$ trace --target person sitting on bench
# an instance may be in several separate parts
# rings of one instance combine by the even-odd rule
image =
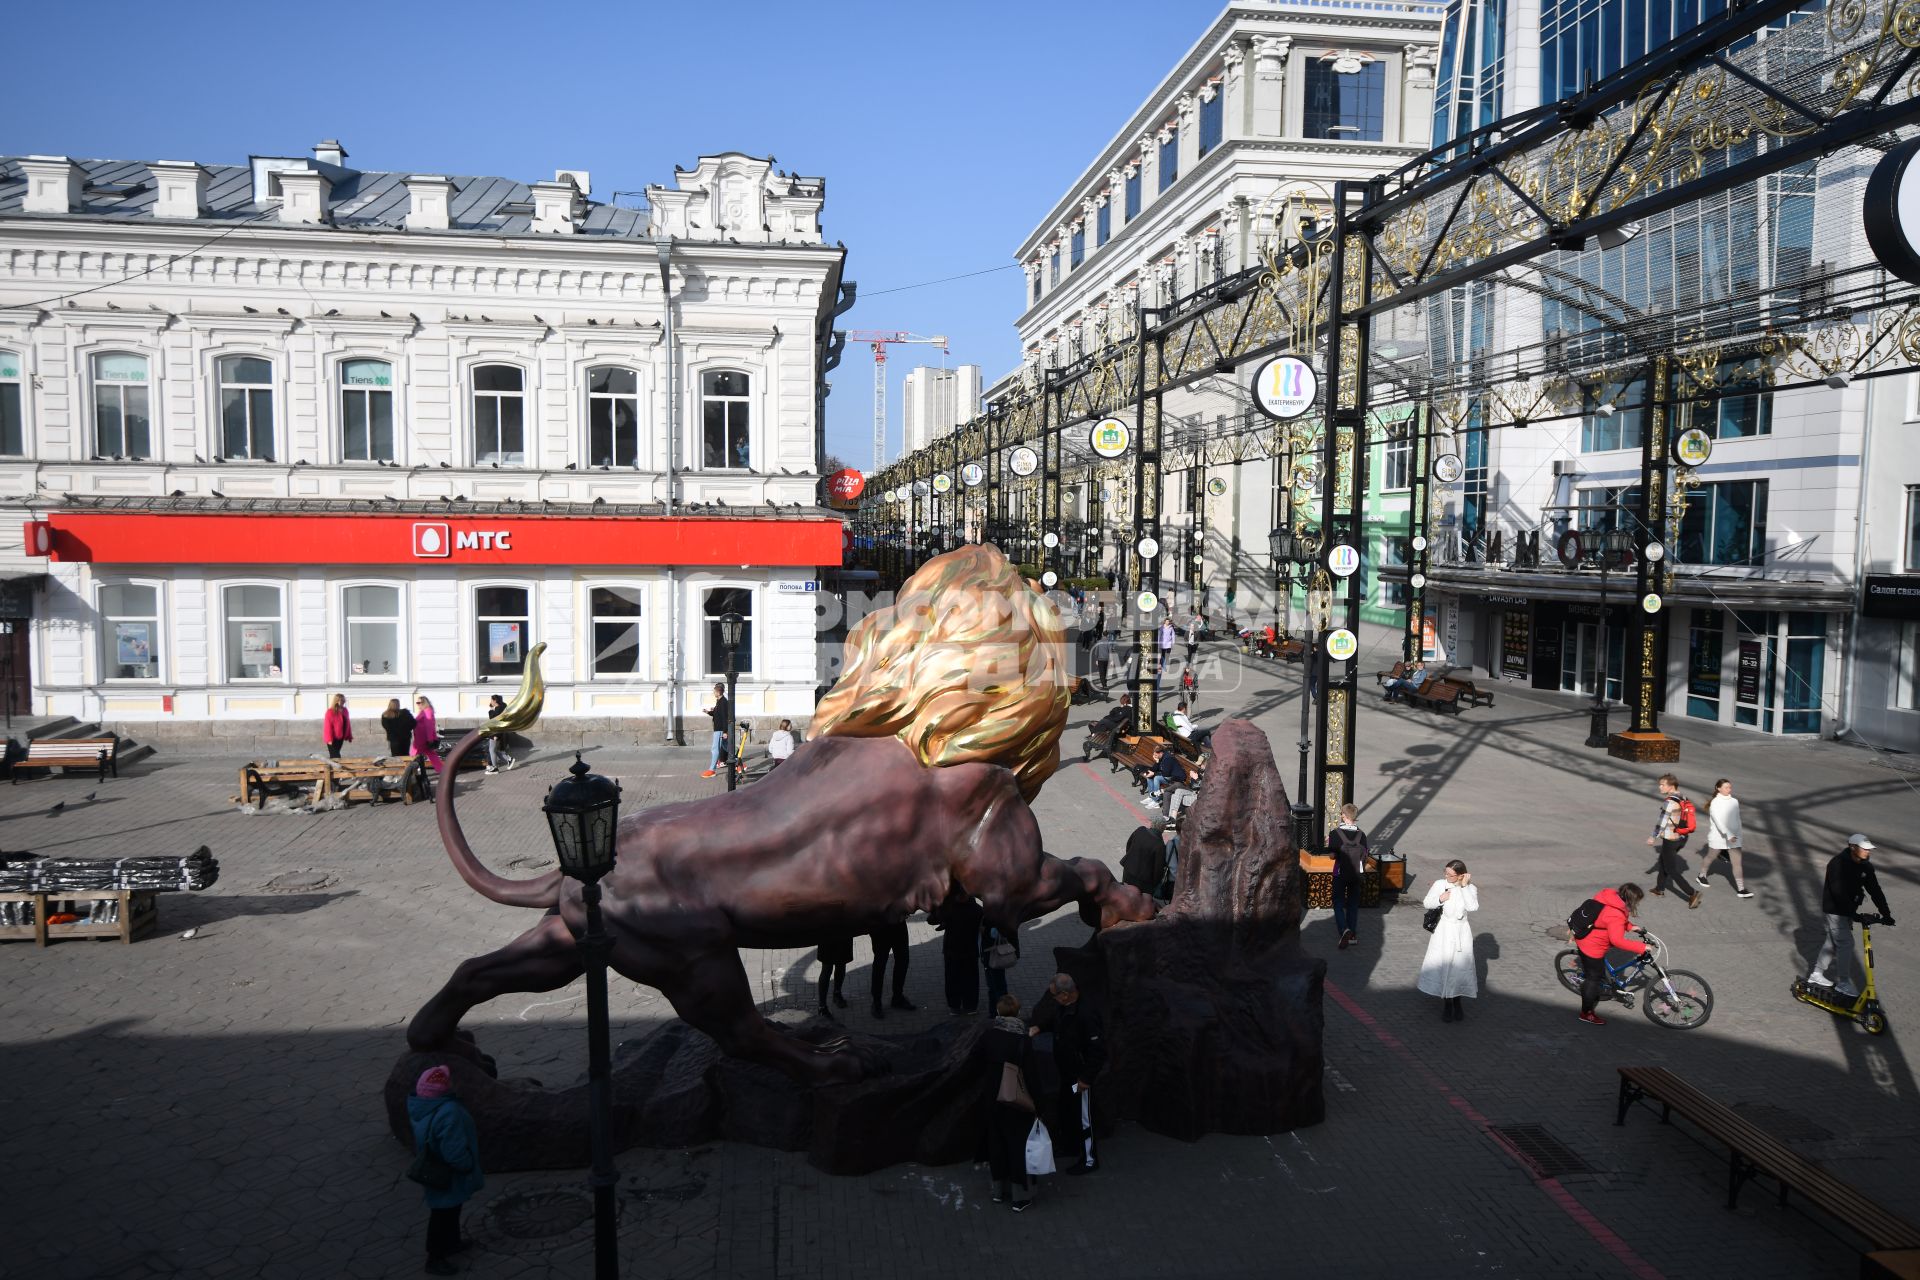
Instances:
[[[1146,804],[1158,808],[1160,793],[1167,783],[1185,784],[1193,781],[1193,776],[1176,755],[1166,749],[1165,745],[1156,745],[1154,749],[1154,764],[1146,779],[1147,795]]]
[[[1427,680],[1424,659],[1419,659],[1406,669],[1400,678],[1391,678],[1384,682],[1385,686],[1384,698],[1388,701],[1395,701],[1397,693],[1409,694],[1417,693]]]

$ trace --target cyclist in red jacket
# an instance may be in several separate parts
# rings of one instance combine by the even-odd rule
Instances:
[[[1647,948],[1645,942],[1631,935],[1630,919],[1644,898],[1643,890],[1636,884],[1626,883],[1615,889],[1603,889],[1592,896],[1603,907],[1590,932],[1574,941],[1581,956],[1582,975],[1580,1021],[1602,1027],[1606,1021],[1593,1011],[1608,987],[1604,957],[1614,948],[1632,954],[1643,954]]]

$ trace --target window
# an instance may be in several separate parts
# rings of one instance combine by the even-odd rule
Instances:
[[[1414,442],[1410,430],[1397,437],[1389,437],[1384,446],[1383,488],[1387,490],[1402,490],[1410,488],[1411,468]]]
[[[1177,128],[1168,131],[1167,137],[1160,144],[1158,154],[1158,177],[1157,190],[1165,193],[1178,179],[1178,148],[1179,136]]]
[[[709,674],[724,674],[727,669],[727,652],[722,642],[720,618],[728,612],[739,613],[744,620],[741,642],[735,655],[736,673],[750,673],[753,669],[752,590],[745,588],[715,588],[706,591],[704,609],[707,637],[707,670]]]
[[[271,461],[274,457],[273,414],[273,368],[270,361],[256,357],[228,357],[217,362],[222,430],[220,450],[224,458]]]
[[[1577,494],[1578,512],[1576,527],[1583,532],[1604,532],[1617,528],[1638,528],[1642,498],[1638,484],[1627,486],[1614,486],[1580,489]],[[1598,549],[1590,545],[1589,550]]]
[[[523,464],[525,460],[525,396],[523,371],[513,365],[480,365],[473,370],[473,393],[474,452],[477,463]]]
[[[529,590],[517,587],[482,587],[475,590],[476,638],[476,674],[483,676],[519,676],[529,642],[530,628]]]
[[[24,453],[24,417],[23,412],[20,357],[15,352],[0,350],[0,454],[16,456]]]
[[[402,674],[400,639],[400,589],[396,586],[367,585],[347,587],[343,593],[343,613],[346,625],[346,647],[349,677],[391,678]]]
[[[1819,733],[1823,698],[1826,615],[1819,613],[1791,612],[1786,614],[1786,660],[1784,673],[1782,733]]]
[[[596,677],[641,673],[641,624],[642,606],[641,591],[638,587],[596,586],[590,591],[590,611],[592,631],[592,674]]]
[[[1702,485],[1687,494],[1687,506],[1681,521],[1678,553],[1680,562],[1691,565],[1763,565],[1766,553],[1767,480],[1743,480]]]
[[[1729,439],[1771,434],[1771,392],[1759,391],[1751,394],[1726,396],[1710,405],[1695,407],[1694,422],[1716,439]],[[1722,388],[1756,384],[1752,361],[1734,358],[1720,361],[1716,382]]]
[[[1909,621],[1902,625],[1899,646],[1898,661],[1891,705],[1897,708],[1912,710],[1920,709],[1920,621]]]
[[[1220,144],[1223,134],[1223,113],[1224,95],[1216,89],[1211,96],[1203,98],[1198,108],[1198,154],[1203,157]]]
[[[615,367],[599,367],[588,370],[588,459],[592,466],[638,466],[638,375],[632,370]]]
[[[1906,490],[1906,537],[1905,568],[1908,573],[1920,572],[1920,485],[1909,485]]]
[[[1043,278],[1037,266],[1032,276],[1031,295],[1031,301],[1037,303],[1041,298],[1043,286]]]
[[[1125,219],[1130,222],[1139,216],[1142,208],[1142,197],[1143,179],[1141,171],[1137,167],[1125,178]]]
[[[374,360],[352,360],[341,363],[341,416],[343,435],[342,457],[350,461],[394,461],[393,406],[393,371],[390,363]]]
[[[99,606],[105,650],[103,666],[107,679],[137,679],[156,680],[160,678],[162,657],[158,586],[129,584],[102,586],[99,593]]]
[[[92,358],[95,431],[94,452],[101,457],[146,458],[151,457],[151,425],[149,405],[148,363],[145,357],[127,354],[102,354]]]
[[[1104,246],[1110,238],[1111,230],[1111,200],[1099,206],[1096,213],[1096,247]]]
[[[1647,393],[1645,380],[1638,380],[1623,387],[1613,388],[1586,386],[1582,391],[1581,450],[1587,452],[1642,448],[1643,443]],[[1610,412],[1600,412],[1610,406]]]
[[[1060,251],[1056,246],[1051,253],[1049,258],[1048,277],[1047,283],[1049,288],[1057,286],[1060,274]]]
[[[1384,608],[1405,610],[1409,597],[1409,587],[1404,581],[1382,579],[1379,583],[1379,605]]]
[[[1719,720],[1722,682],[1723,639],[1719,612],[1697,609],[1693,613],[1694,621],[1689,634],[1689,657],[1686,714],[1691,717],[1715,721]]]
[[[225,674],[228,681],[279,679],[284,673],[281,592],[278,587],[263,585],[237,585],[224,588],[222,593],[225,643]]]
[[[749,377],[744,373],[729,371],[710,371],[702,374],[702,406],[704,437],[703,466],[707,468],[749,468],[751,464],[750,439]]]
[[[1343,57],[1329,61],[1317,59],[1307,63],[1304,80],[1305,108],[1304,133],[1307,138],[1376,142],[1383,141],[1385,82],[1385,63],[1378,60],[1366,62],[1353,71],[1339,71],[1353,60]]]
[[[1076,268],[1085,260],[1085,232],[1083,227],[1073,231],[1070,239],[1069,262],[1069,269]]]

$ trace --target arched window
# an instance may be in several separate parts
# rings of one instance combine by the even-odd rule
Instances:
[[[151,456],[152,440],[149,400],[149,367],[146,357],[125,353],[107,353],[93,356],[94,454],[100,457],[147,458]]]
[[[219,395],[222,430],[220,452],[226,458],[272,461],[274,457],[273,367],[270,361],[259,357],[225,357],[218,362]]]
[[[346,360],[340,364],[341,387],[342,458],[349,461],[394,461],[393,392],[393,366],[388,362],[376,360]]]
[[[638,375],[630,369],[602,365],[588,370],[588,463],[594,466],[630,467],[638,464]]]
[[[12,351],[0,350],[0,455],[17,456],[24,453],[24,420],[20,357]]]
[[[523,371],[511,365],[490,364],[475,367],[472,374],[474,453],[476,463],[521,464],[525,463],[525,392]]]
[[[751,465],[750,438],[750,378],[746,373],[720,370],[703,373],[701,386],[702,416],[704,432],[703,467],[708,469],[727,468],[748,469]]]

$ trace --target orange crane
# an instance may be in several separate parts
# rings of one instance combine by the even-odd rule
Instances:
[[[887,419],[886,347],[891,344],[920,344],[941,346],[943,355],[948,354],[948,339],[944,336],[925,336],[903,331],[853,330],[846,333],[848,341],[870,344],[873,352],[874,379],[874,468],[876,472],[885,464]]]

